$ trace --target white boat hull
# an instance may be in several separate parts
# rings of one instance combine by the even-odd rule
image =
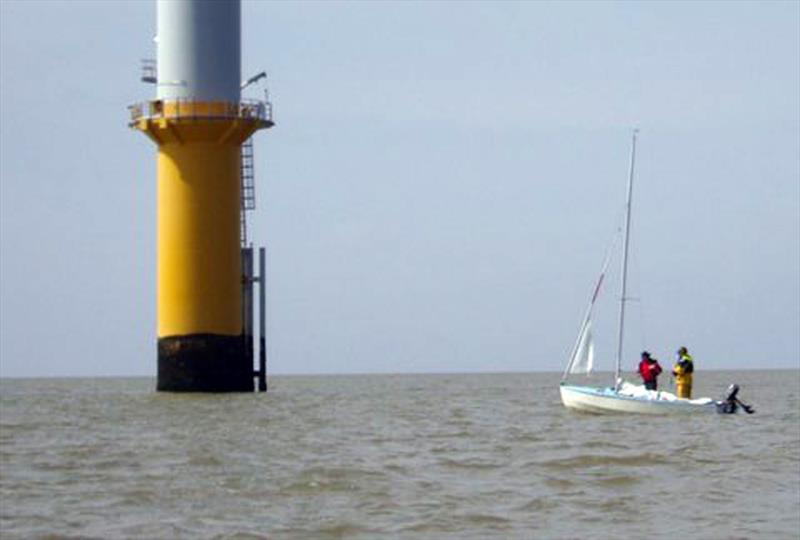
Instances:
[[[679,399],[671,401],[652,399],[623,395],[615,392],[613,388],[604,388],[581,386],[576,386],[561,384],[560,391],[562,402],[566,407],[576,410],[594,413],[618,413],[655,414],[659,415],[679,413],[710,412],[716,412],[716,402],[709,400],[693,400]]]

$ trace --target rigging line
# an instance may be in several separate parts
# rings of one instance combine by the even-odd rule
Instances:
[[[628,299],[637,303],[637,311],[639,326],[639,334],[641,350],[649,350],[647,343],[648,342],[647,335],[645,303],[644,298],[646,298],[643,275],[641,268],[641,263],[640,254],[635,240],[631,242],[633,263],[634,278],[638,291],[638,297]]]
[[[629,303],[637,304],[636,309],[635,317],[638,323],[640,350],[651,350],[648,346],[646,306],[644,300],[647,296],[645,290],[645,283],[644,274],[641,269],[641,251],[639,248],[640,244],[637,240],[638,235],[631,230],[628,247],[630,252],[629,257],[630,262],[629,275],[630,278],[628,288],[633,290],[634,295],[626,293],[625,302]]]

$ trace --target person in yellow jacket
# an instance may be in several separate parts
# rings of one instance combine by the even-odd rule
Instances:
[[[693,373],[694,369],[693,360],[686,347],[681,347],[677,353],[678,359],[673,368],[672,374],[675,378],[676,386],[676,393],[677,397],[682,398],[691,399],[691,395],[693,379]]]

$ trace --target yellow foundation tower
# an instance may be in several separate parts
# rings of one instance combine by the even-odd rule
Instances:
[[[158,390],[211,392],[252,391],[255,385],[251,343],[248,347],[243,310],[243,288],[249,278],[243,275],[241,226],[242,212],[241,146],[257,130],[273,126],[268,102],[240,100],[240,1],[157,0],[157,98],[132,108],[132,127],[145,133],[157,146],[158,196],[157,330],[158,340]]]

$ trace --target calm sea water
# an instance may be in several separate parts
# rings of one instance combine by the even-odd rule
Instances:
[[[273,377],[269,394],[227,395],[175,395],[155,393],[153,379],[0,380],[0,535],[4,540],[16,538],[442,538],[446,539],[535,538],[797,538],[800,533],[800,371],[698,372],[695,395],[718,395],[730,381],[740,382],[743,398],[757,407],[757,415],[677,417],[595,416],[567,411],[559,402],[556,374],[437,375]]]

